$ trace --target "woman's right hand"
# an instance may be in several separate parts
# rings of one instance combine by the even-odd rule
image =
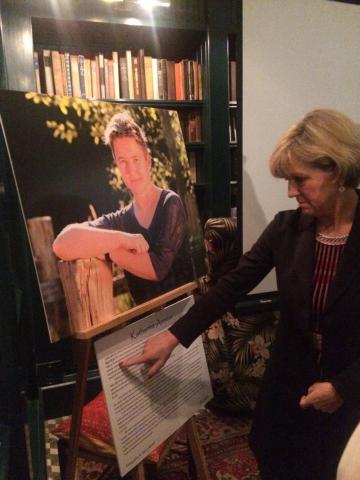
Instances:
[[[170,356],[173,350],[178,344],[179,342],[175,336],[168,330],[157,335],[151,337],[145,342],[142,355],[131,357],[120,362],[119,365],[121,368],[139,364],[144,364],[148,365],[148,378],[150,378],[156,374],[164,365]]]

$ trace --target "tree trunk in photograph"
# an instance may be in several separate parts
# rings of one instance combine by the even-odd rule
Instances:
[[[58,265],[61,279],[63,285],[72,331],[72,333],[80,332],[88,329],[95,325],[105,323],[113,317],[114,313],[112,268],[110,263],[96,258],[91,258],[72,261],[70,262],[60,261]]]
[[[52,249],[52,245],[54,241],[54,234],[52,220],[51,216],[44,216],[27,219],[27,226],[34,260],[42,297],[45,309],[49,333],[51,342],[54,342],[69,335],[70,332],[68,323],[64,296],[60,282],[57,261]]]

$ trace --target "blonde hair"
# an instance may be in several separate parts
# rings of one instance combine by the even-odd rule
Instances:
[[[135,122],[127,110],[122,112],[115,114],[110,120],[107,125],[104,134],[103,140],[106,145],[112,147],[112,142],[115,137],[130,137],[134,138],[137,142],[147,150],[147,144],[146,137],[143,131],[139,125]]]
[[[296,124],[290,127],[280,139],[276,145],[270,157],[270,172],[277,178],[288,178],[288,172],[291,161],[297,160],[306,163],[311,166],[326,171],[334,171],[345,187],[356,187],[360,181],[360,128],[347,116],[334,110],[326,109],[317,109],[308,113]]]

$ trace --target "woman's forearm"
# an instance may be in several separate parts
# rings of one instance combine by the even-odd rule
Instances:
[[[95,228],[86,224],[71,224],[64,228],[57,237],[54,242],[53,247],[54,253],[63,260],[70,260],[94,257],[99,256],[119,248],[122,248],[142,253],[148,249],[148,245],[145,239],[141,235],[128,233],[114,230]]]
[[[153,281],[158,281],[157,275],[155,271],[149,255],[147,252],[143,253],[135,253],[121,248],[120,248],[113,251],[109,251],[111,260],[117,264],[125,270],[141,278]]]

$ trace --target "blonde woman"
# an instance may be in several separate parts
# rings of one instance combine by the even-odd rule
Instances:
[[[251,445],[258,461],[263,480],[334,480],[339,459],[347,441],[360,419],[360,218],[359,193],[356,188],[360,180],[360,130],[347,116],[332,110],[318,109],[309,113],[286,132],[275,147],[270,160],[271,173],[288,181],[288,196],[297,202],[297,209],[278,213],[251,249],[239,261],[236,267],[222,277],[206,296],[200,299],[190,311],[163,334],[150,338],[145,345],[143,354],[122,363],[123,367],[138,363],[148,363],[150,376],[155,374],[163,365],[178,343],[187,346],[218,317],[232,307],[261,281],[272,268],[276,270],[281,316],[276,338],[258,399],[251,437]]]

